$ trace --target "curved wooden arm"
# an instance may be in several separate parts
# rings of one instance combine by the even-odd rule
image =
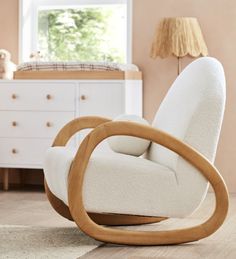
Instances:
[[[72,217],[81,230],[95,239],[110,243],[133,245],[149,245],[176,244],[195,241],[208,236],[216,231],[223,223],[227,214],[228,208],[228,194],[226,186],[221,176],[215,167],[203,156],[198,152],[186,144],[172,136],[166,133],[154,128],[135,123],[118,121],[116,122],[108,122],[97,127],[83,140],[72,164],[68,180],[69,185],[68,189],[69,207]],[[216,199],[216,204],[214,212],[211,217],[202,224],[188,228],[175,230],[163,231],[132,231],[117,229],[113,229],[97,225],[88,215],[84,207],[82,193],[84,177],[89,159],[94,149],[100,142],[106,138],[115,135],[128,135],[147,139],[159,144],[177,153],[198,169],[202,174],[211,184],[214,190]]]
[[[55,139],[52,146],[65,146],[69,139],[75,134],[79,131],[84,129],[93,128],[94,128],[101,124],[111,121],[110,119],[96,116],[85,116],[83,117],[77,118],[69,122],[60,130]]]
[[[68,123],[60,130],[55,139],[52,146],[65,146],[69,140],[74,134],[83,129],[92,128],[94,128],[101,124],[108,122],[110,119],[100,117],[92,116],[88,116],[84,117],[81,117],[73,120]],[[70,213],[68,206],[67,206],[51,192],[47,184],[46,179],[44,179],[44,183],[45,191],[47,195],[49,201],[57,213],[66,218],[73,221],[73,219]]]
[[[53,146],[65,146],[69,139],[77,132],[83,129],[90,128],[94,128],[103,123],[110,121],[110,120],[106,118],[89,116],[87,117],[81,117],[77,119],[73,120],[65,125],[60,131],[56,137],[54,141]],[[167,218],[161,217],[152,217],[140,216],[128,215],[110,214],[88,213],[89,217],[93,219],[96,223],[104,225],[126,225],[147,224],[152,223],[159,222]],[[46,180],[44,180],[45,191],[47,195],[49,201],[56,212],[62,216],[72,221],[73,221],[70,211],[67,205],[62,201],[55,196],[50,190],[47,184]]]

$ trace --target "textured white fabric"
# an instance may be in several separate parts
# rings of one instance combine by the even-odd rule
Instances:
[[[83,194],[86,210],[92,212],[102,212],[113,213],[132,214],[165,216],[183,216],[183,211],[181,207],[178,193],[178,187],[174,172],[167,168],[158,164],[139,157],[131,156],[112,152],[111,155],[103,155],[93,154],[90,160],[86,172],[84,184]],[[68,205],[67,186],[67,179],[69,171],[74,155],[74,151],[64,147],[52,147],[47,151],[44,168],[45,177],[51,192]]]
[[[175,81],[164,99],[157,113],[153,122],[153,127],[161,129],[182,140],[205,155],[211,162],[214,162],[218,141],[220,133],[225,105],[225,80],[223,67],[215,58],[206,57],[200,58],[188,65]],[[185,201],[188,196],[187,202],[191,203],[193,207],[197,207],[205,196],[207,190],[208,184],[198,171],[190,165],[183,159],[173,152],[161,146],[152,143],[147,157],[151,160],[166,166],[175,171],[179,186],[183,189],[182,196]]]
[[[198,171],[176,154],[158,145],[152,143],[147,154],[147,159],[115,153],[111,151],[111,155],[93,155],[86,170],[83,194],[86,209],[91,212],[102,212],[141,215],[176,217],[183,217],[191,213],[198,207],[205,196],[208,184]],[[176,80],[162,103],[152,125],[169,133],[184,141],[202,153],[212,162],[214,161],[218,141],[222,122],[225,102],[225,80],[222,65],[214,58],[200,58],[189,65]],[[67,148],[56,147],[48,150],[44,166],[45,176],[50,189],[56,196],[67,204],[67,177],[75,152],[69,152]]]
[[[109,138],[108,137],[108,142],[111,149],[116,152],[119,153],[130,155],[139,156],[145,153],[150,144],[150,141],[148,140],[143,139],[135,137],[127,136],[114,136]],[[120,115],[114,119],[112,120],[115,121],[127,121],[134,122],[146,125],[150,124],[144,119],[136,115],[132,115],[124,114]]]

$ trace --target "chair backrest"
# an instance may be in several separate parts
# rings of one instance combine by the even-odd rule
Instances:
[[[225,104],[225,80],[223,67],[215,58],[205,57],[196,60],[185,68],[175,81],[161,104],[153,122],[153,127],[160,129],[180,139],[196,149],[208,158],[212,162],[214,162],[217,146],[221,128]],[[208,185],[207,183],[196,169],[191,166],[177,154],[159,145],[152,143],[147,154],[147,158],[169,167],[175,172],[178,183],[185,191],[183,195],[191,193],[195,196],[195,206],[201,201]]]

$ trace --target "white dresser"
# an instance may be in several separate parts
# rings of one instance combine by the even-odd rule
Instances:
[[[123,113],[142,115],[142,80],[14,80],[10,81],[0,80],[0,168],[42,168],[43,157],[47,148],[51,145],[54,138],[59,130],[64,124],[77,117],[95,115],[111,118]],[[70,145],[78,145],[85,133],[85,131],[71,141]],[[6,174],[4,179],[7,180]]]

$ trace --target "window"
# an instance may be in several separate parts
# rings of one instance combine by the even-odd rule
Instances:
[[[45,61],[108,61],[124,63],[131,61],[131,0],[21,0],[20,17],[20,62],[28,61],[30,54],[40,51]]]

